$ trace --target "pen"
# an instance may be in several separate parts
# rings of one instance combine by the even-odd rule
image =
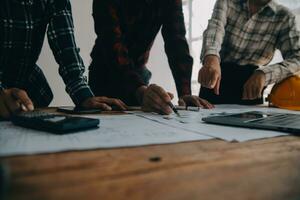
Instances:
[[[180,115],[178,111],[174,105],[170,102],[167,103],[178,117],[180,117]]]
[[[200,107],[190,106],[176,106],[176,109],[179,110],[194,111],[196,112],[200,110],[201,108]]]
[[[196,111],[196,112],[200,110],[200,107],[189,106],[185,108],[187,109],[185,110],[192,111]]]

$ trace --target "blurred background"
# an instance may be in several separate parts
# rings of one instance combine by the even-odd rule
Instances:
[[[200,86],[197,81],[198,72],[201,66],[199,58],[202,44],[202,34],[206,27],[214,6],[215,0],[183,0],[183,7],[185,18],[187,33],[187,37],[190,47],[191,53],[194,59],[193,77],[192,86],[193,94],[198,95]],[[71,0],[73,11],[77,44],[81,50],[81,55],[84,61],[86,68],[86,72],[91,60],[90,53],[95,40],[95,36],[91,12],[92,12],[92,0]],[[73,104],[68,95],[66,94],[63,82],[58,73],[58,66],[55,61],[46,39],[45,44],[38,62],[40,66],[44,71],[54,93],[54,99],[51,106],[66,105],[71,105]],[[156,38],[150,57],[150,61],[148,64],[148,68],[152,71],[153,75],[151,82],[160,85],[172,93],[176,94],[175,84],[172,77],[164,50],[163,40],[160,34]],[[300,0],[275,0],[278,2],[288,7],[297,15],[298,26],[300,29]],[[272,62],[272,63],[281,61],[282,59],[280,52],[277,52]],[[173,102],[177,104],[177,95]]]

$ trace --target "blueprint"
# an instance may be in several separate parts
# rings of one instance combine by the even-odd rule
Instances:
[[[100,119],[100,128],[72,134],[60,135],[18,127],[9,122],[0,122],[0,157],[6,156],[47,153],[76,150],[84,150],[110,148],[131,147],[158,144],[165,144],[203,140],[207,140],[216,138],[231,142],[233,141],[242,142],[252,140],[282,136],[288,135],[286,133],[271,131],[223,126],[207,124],[202,121],[203,117],[236,113],[240,112],[253,111],[300,113],[265,107],[255,107],[231,105],[222,105],[210,110],[188,111],[180,110],[180,118],[174,114],[166,116],[159,115],[154,113],[145,113],[138,111],[131,111],[124,115],[93,115],[87,116]]]
[[[223,115],[242,112],[255,111],[262,111],[272,113],[276,112],[295,113],[295,112],[276,109],[275,108],[261,107],[248,106],[230,105],[220,105],[213,109],[209,110],[205,109],[202,109],[198,111],[185,111],[179,110],[180,116],[179,118],[176,114],[172,114],[167,116],[163,116],[153,113],[142,113],[144,112],[134,113],[138,116],[142,117],[176,128],[189,131],[200,134],[232,142],[232,141],[243,142],[247,141],[252,140],[282,136],[287,135],[286,133],[274,131],[268,131],[255,129],[224,126],[208,124],[203,122],[202,118],[210,116]]]
[[[183,142],[205,140],[212,139],[212,137],[194,133],[190,131],[172,127],[143,118],[133,115],[113,115],[111,116],[104,116],[94,117],[100,119],[100,127],[101,128],[72,134],[62,135],[57,135],[45,132],[18,127],[9,122],[0,122],[0,156],[6,156],[30,154],[48,153],[72,150],[84,150],[102,148],[110,148],[129,147],[156,144],[165,144]]]

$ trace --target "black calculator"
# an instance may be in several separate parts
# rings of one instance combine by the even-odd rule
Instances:
[[[41,111],[33,111],[29,112],[24,112],[14,115],[11,120],[13,124],[23,127],[33,129],[49,132],[57,134],[66,134],[94,128],[98,128],[100,121],[99,119],[95,119],[83,117],[79,117],[57,114],[53,114]]]

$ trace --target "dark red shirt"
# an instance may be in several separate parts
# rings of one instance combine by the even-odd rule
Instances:
[[[133,92],[139,87],[148,83],[140,72],[145,66],[148,61],[150,51],[156,36],[161,28],[165,44],[165,51],[168,57],[169,64],[176,84],[177,90],[179,96],[191,94],[191,79],[193,60],[189,52],[189,48],[185,36],[186,32],[181,0],[94,0],[93,9],[93,13],[95,24],[95,29],[97,36],[96,44],[91,55],[94,63],[97,60],[102,63],[106,63],[123,75],[127,89]],[[94,64],[93,67],[101,67]]]

